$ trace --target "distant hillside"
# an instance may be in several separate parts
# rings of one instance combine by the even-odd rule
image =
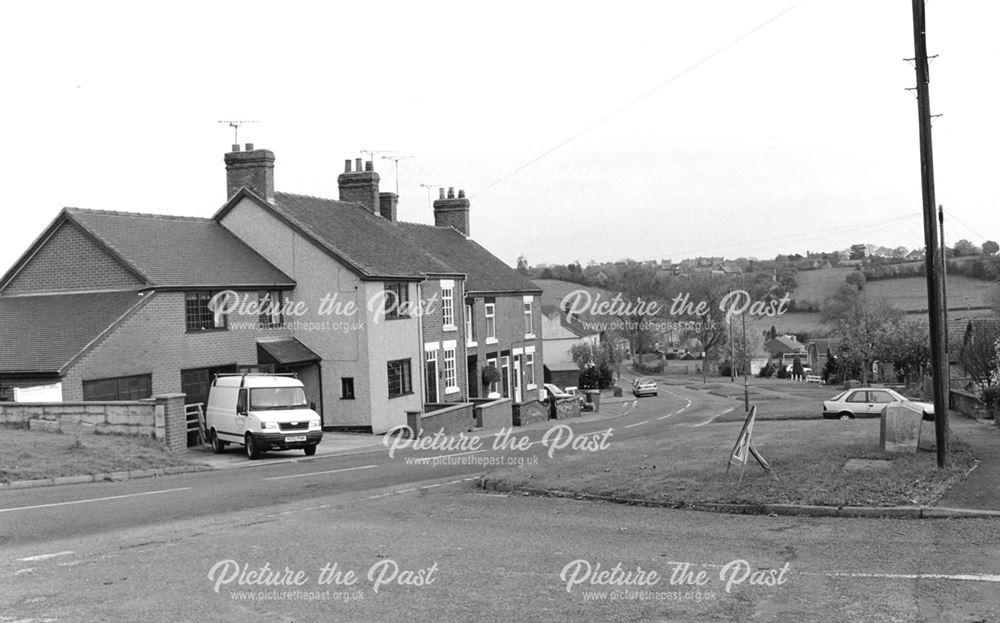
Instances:
[[[926,281],[924,277],[906,277],[900,278],[867,281],[864,289],[870,298],[885,299],[893,306],[908,311],[927,310]],[[834,295],[839,287],[845,283],[845,278],[854,268],[836,268],[802,271],[796,275],[798,285],[791,295],[799,308],[804,304],[811,304],[818,310],[824,300]],[[947,296],[949,309],[964,310],[970,307],[979,307],[988,305],[987,294],[993,286],[991,282],[971,278],[960,275],[949,275],[947,279]]]
[[[531,281],[543,290],[542,299],[542,305],[547,306],[549,305],[559,307],[564,297],[571,292],[578,290],[586,290],[596,299],[599,294],[602,301],[607,301],[614,297],[617,293],[601,288],[589,286],[584,286],[576,283],[559,280],[549,279],[535,279]],[[589,320],[589,314],[583,314],[584,320]]]

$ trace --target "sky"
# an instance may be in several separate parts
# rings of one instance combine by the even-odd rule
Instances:
[[[226,200],[223,156],[234,141],[233,129],[218,120],[252,120],[239,130],[239,141],[274,151],[277,190],[335,198],[344,161],[375,149],[375,163],[386,192],[399,188],[399,219],[432,224],[430,201],[441,185],[468,192],[472,237],[511,265],[522,254],[533,264],[710,256],[770,258],[777,254],[844,249],[856,242],[913,248],[923,246],[917,108],[914,87],[912,4],[903,0],[664,0],[644,2],[355,2],[23,2],[2,4],[3,105],[0,109],[0,169],[5,192],[0,229],[0,273],[15,262],[63,206],[210,217]],[[998,165],[1000,85],[995,81],[1000,4],[983,0],[927,3],[927,40],[932,59],[930,85],[937,200],[946,209],[946,239],[1000,240]]]

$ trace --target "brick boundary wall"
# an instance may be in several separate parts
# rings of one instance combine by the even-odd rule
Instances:
[[[187,446],[187,426],[183,394],[166,394],[143,400],[131,401],[37,403],[0,403],[0,425],[13,425],[26,426],[31,430],[67,434],[113,434],[151,437],[160,441],[172,452],[184,452]]]
[[[433,435],[439,431],[445,434],[454,434],[472,431],[476,424],[474,413],[474,403],[457,403],[429,404],[424,406],[433,410],[422,414],[420,418],[421,435]]]
[[[549,409],[547,403],[537,400],[533,400],[513,405],[513,424],[516,426],[524,426],[539,422],[544,422],[549,420]]]
[[[511,428],[513,425],[513,418],[510,398],[501,398],[499,399],[473,399],[476,426],[485,430],[498,430],[502,428]]]
[[[553,419],[559,420],[573,418],[577,418],[581,416],[580,403],[579,399],[575,398],[564,398],[556,400],[551,411]]]
[[[950,402],[950,408],[955,410],[969,417],[975,418],[978,416],[985,416],[985,405],[979,397],[973,394],[966,392],[952,389],[949,396]]]

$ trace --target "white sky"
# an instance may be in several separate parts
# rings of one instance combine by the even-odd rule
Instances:
[[[217,119],[260,120],[240,131],[240,141],[275,151],[277,190],[337,198],[336,176],[362,149],[393,150],[412,157],[399,162],[401,220],[433,222],[422,183],[463,188],[472,196],[472,236],[510,264],[522,252],[534,263],[710,255],[771,257],[777,253],[834,250],[858,242],[911,247],[923,245],[916,104],[913,67],[901,59],[913,56],[911,4],[904,0],[706,0],[631,2],[354,2],[111,3],[103,2],[16,2],[2,5],[3,104],[0,114],[0,168],[5,197],[0,235],[0,273],[13,263],[63,206],[210,217],[226,198],[223,159],[234,134]],[[945,236],[979,243],[1000,237],[997,145],[1000,141],[996,71],[1000,2],[929,2],[928,34],[933,112],[937,198],[950,217]],[[378,159],[383,190],[394,190],[393,162]],[[564,145],[516,173],[511,173],[574,136]],[[791,7],[787,13],[735,43],[741,37]],[[636,102],[592,129],[595,123],[632,102]]]

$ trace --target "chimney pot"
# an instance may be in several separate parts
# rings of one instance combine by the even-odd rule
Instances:
[[[368,160],[365,164],[365,171],[374,171],[373,162],[372,160]]]
[[[453,187],[449,187],[448,189],[447,198],[451,199],[455,198],[454,188]]]
[[[233,144],[232,147],[231,151],[234,152],[239,152],[240,150],[240,145],[238,144]]]
[[[362,168],[362,159],[360,158],[356,158],[355,161],[355,170],[360,173],[363,169]]]
[[[460,189],[458,192],[458,198],[465,198],[465,191]]]
[[[351,160],[346,158],[345,163],[345,169],[344,171],[348,173],[351,172]]]
[[[439,187],[439,199],[443,199],[442,200],[446,198],[446,192],[445,188],[441,187],[440,189]]]
[[[254,150],[254,146],[253,143],[246,143],[245,146],[246,151],[252,151]]]

